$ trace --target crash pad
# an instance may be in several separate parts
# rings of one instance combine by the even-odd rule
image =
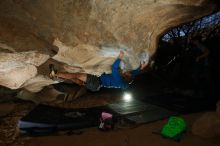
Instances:
[[[136,124],[142,124],[152,122],[163,119],[167,118],[174,115],[176,115],[179,113],[171,111],[161,107],[150,104],[146,104],[148,108],[144,111],[140,113],[136,114],[129,115],[125,116],[125,118],[131,121]]]
[[[31,112],[19,120],[18,125],[18,126],[21,131],[22,132],[26,133],[27,132],[35,133],[39,132],[39,133],[43,132],[47,132],[56,130],[75,129],[97,126],[99,122],[99,115],[100,115],[102,111],[106,111],[107,110],[102,107],[83,108],[73,109],[68,109],[51,106],[47,105],[40,104],[34,108]]]
[[[47,105],[40,104],[34,108],[31,112],[19,120],[18,127],[22,133],[46,133],[55,131],[59,130],[63,130],[78,129],[90,127],[97,127],[100,123],[100,116],[102,112],[107,112],[112,114],[115,122],[119,121],[116,119],[126,119],[131,121],[137,124],[140,124],[154,121],[171,116],[174,113],[170,111],[163,108],[137,100],[134,100],[129,102],[124,101],[120,101],[110,104],[106,106],[102,106],[87,108],[68,109],[64,108],[55,107]]]
[[[128,102],[126,101],[121,100],[121,101],[116,102],[108,105],[109,108],[111,109],[115,112],[121,115],[126,115],[130,114],[139,113],[144,111],[149,108],[151,108],[152,105],[151,104],[147,104],[139,100],[133,100]]]

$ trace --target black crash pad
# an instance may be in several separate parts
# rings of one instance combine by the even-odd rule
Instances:
[[[98,127],[100,120],[100,116],[102,112],[108,112],[112,114],[116,123],[118,118],[120,119],[123,118],[127,119],[137,124],[141,124],[158,120],[174,115],[174,113],[161,107],[150,104],[138,100],[134,100],[129,102],[121,101],[104,106],[88,108],[68,109],[50,106],[41,104],[37,106],[28,114],[19,120],[18,127],[22,132],[27,133],[37,133],[50,132],[54,130],[63,130],[78,129],[90,127]]]
[[[56,107],[45,105],[39,104],[41,105],[36,106],[31,112],[22,118],[20,120],[18,124],[19,129],[24,132],[29,132],[27,131],[35,132],[39,131],[40,132],[45,130],[74,129],[84,128],[88,127],[97,126],[99,123],[99,117],[102,111],[106,111],[108,110],[103,107],[86,108],[72,109],[67,109]]]
[[[121,101],[114,103],[108,105],[109,108],[118,114],[123,115],[133,114],[142,112],[149,108],[151,108],[152,105],[144,103],[143,102],[138,100],[133,100],[128,102],[121,100],[123,101]]]
[[[125,118],[135,123],[136,124],[142,124],[151,122],[159,120],[170,117],[171,116],[178,114],[176,113],[161,107],[149,104],[147,109],[143,112],[137,114],[129,115],[125,116]]]

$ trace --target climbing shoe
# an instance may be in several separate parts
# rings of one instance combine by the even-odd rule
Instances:
[[[53,64],[49,64],[50,73],[49,74],[50,78],[52,78],[56,77],[57,70],[55,68]]]

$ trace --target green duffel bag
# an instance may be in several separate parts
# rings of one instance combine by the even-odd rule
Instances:
[[[173,139],[177,141],[179,141],[181,139],[182,135],[186,130],[186,123],[184,119],[180,117],[176,117],[172,116],[174,117],[170,117],[168,121],[163,127],[160,134],[164,137],[167,138]]]

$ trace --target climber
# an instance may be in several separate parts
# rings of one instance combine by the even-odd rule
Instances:
[[[50,70],[50,77],[54,79],[55,78],[72,80],[71,81],[79,85],[84,86],[91,91],[99,91],[101,87],[110,88],[116,88],[127,89],[129,85],[133,80],[135,76],[139,75],[148,64],[144,62],[140,64],[140,65],[137,69],[127,72],[120,68],[120,63],[124,62],[123,61],[124,56],[124,52],[122,51],[120,51],[119,57],[116,59],[112,66],[112,73],[110,74],[103,73],[100,77],[94,75],[83,73],[74,73],[58,72],[54,69],[54,65],[50,64],[49,66]]]

